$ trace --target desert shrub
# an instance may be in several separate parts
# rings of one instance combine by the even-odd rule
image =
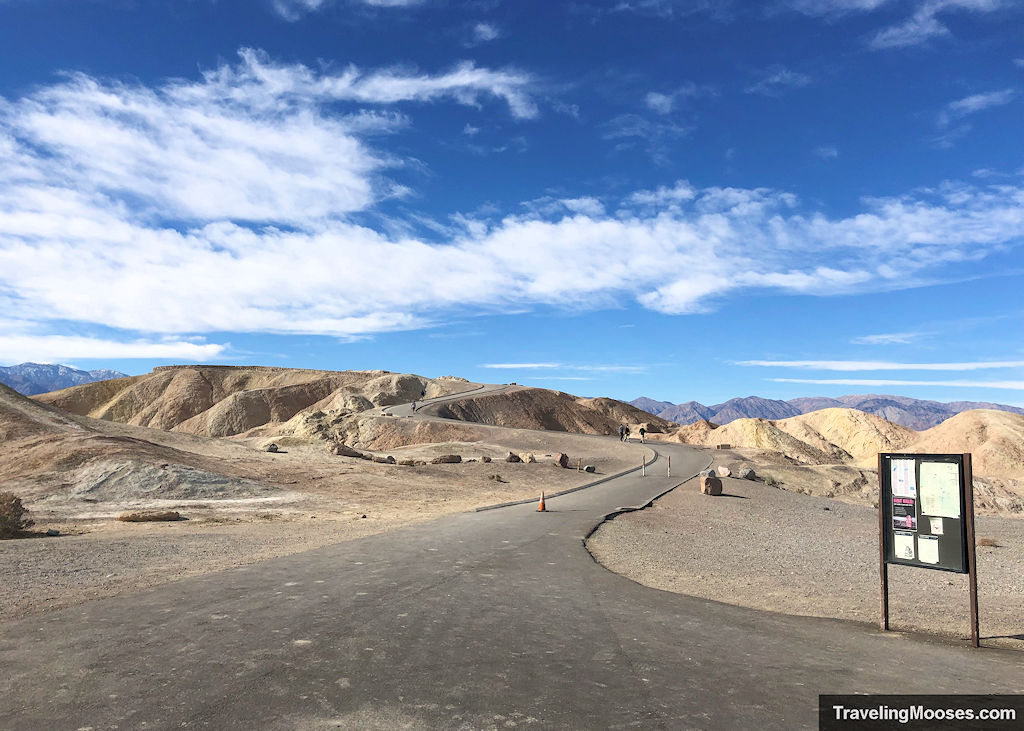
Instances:
[[[21,498],[10,492],[0,492],[0,539],[6,539],[15,538],[32,525],[33,521],[25,517],[27,510],[22,504]]]
[[[978,538],[978,545],[985,547],[1001,547],[1001,544],[995,539],[986,537]]]
[[[763,478],[764,482],[767,486],[774,487],[778,487],[781,483],[773,477],[769,475],[765,475]]]

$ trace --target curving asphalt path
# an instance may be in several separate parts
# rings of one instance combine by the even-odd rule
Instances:
[[[528,505],[451,516],[427,524],[187,580],[126,596],[98,601],[0,626],[0,729],[209,728],[216,729],[427,728],[632,728],[785,729],[817,727],[817,693],[872,692],[1023,692],[1024,668],[1019,653],[992,649],[976,650],[935,639],[880,632],[865,624],[777,615],[649,589],[603,569],[585,551],[581,540],[609,511],[644,503],[705,466],[702,454],[680,445],[656,445],[658,453],[672,456],[674,479],[665,478],[662,464],[550,501],[545,514]],[[724,546],[707,545],[709,568]]]

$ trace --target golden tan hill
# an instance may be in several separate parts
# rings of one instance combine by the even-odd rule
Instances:
[[[775,421],[754,418],[738,419],[718,428],[706,420],[682,427],[675,432],[673,439],[684,443],[711,446],[722,444],[773,451],[805,464],[839,464],[856,463],[871,467],[878,451],[897,451],[906,447],[917,438],[917,433],[870,414],[852,409],[832,408]]]
[[[952,453],[972,453],[973,472],[979,476],[1024,480],[1024,415],[992,410],[971,410],[956,415],[936,426],[919,433],[918,438],[904,451],[913,452]]]
[[[639,424],[646,424],[649,431],[661,431],[674,429],[675,425],[625,403],[605,398],[590,399],[580,398],[561,392],[535,388],[518,388],[507,391],[450,402],[434,407],[433,412],[440,417],[489,425],[525,429],[610,435],[616,434],[620,425],[624,424],[635,430]]]
[[[409,374],[395,374],[384,371],[328,371],[259,367],[207,366],[171,366],[154,369],[151,374],[84,385],[34,397],[39,401],[79,415],[123,423],[206,436],[229,436],[245,433],[257,428],[291,421],[305,412],[349,415],[375,406],[384,406],[417,400],[424,391],[428,398],[466,389],[465,382],[454,378],[429,379]]]
[[[917,438],[917,433],[910,429],[890,422],[880,417],[858,410],[843,408],[828,408],[776,421],[776,427],[828,453],[847,454],[849,458],[836,460],[841,463],[852,459],[855,463],[873,467],[878,452],[901,451]]]
[[[834,447],[828,451],[808,443],[780,429],[775,422],[758,418],[745,418],[735,420],[723,426],[716,426],[706,421],[697,422],[678,429],[670,438],[675,441],[702,446],[716,446],[726,444],[738,447],[748,447],[780,453],[798,462],[806,464],[828,464],[845,461],[849,456]]]

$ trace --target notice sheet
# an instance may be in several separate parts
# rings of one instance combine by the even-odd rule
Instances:
[[[920,482],[919,488],[921,502],[920,511],[922,515],[959,518],[961,514],[960,501],[959,466],[955,463],[935,462],[922,462],[920,466]]]

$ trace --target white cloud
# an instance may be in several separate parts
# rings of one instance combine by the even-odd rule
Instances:
[[[645,104],[652,110],[661,114],[666,114],[672,111],[673,99],[671,95],[655,92],[649,92],[645,98]]]
[[[823,146],[819,146],[812,151],[814,155],[824,160],[834,159],[838,158],[839,154],[838,148],[834,145],[827,145]]]
[[[664,121],[654,121],[631,113],[616,116],[606,123],[603,138],[610,140],[616,140],[615,151],[631,150],[640,146],[657,164],[666,164],[669,160],[669,146],[672,141],[689,135],[693,128],[687,125]]]
[[[920,337],[921,333],[907,332],[900,333],[886,333],[862,336],[851,339],[851,343],[856,344],[879,345],[902,344],[908,344]]]
[[[0,107],[0,153],[7,168],[0,171],[0,182],[9,187],[28,180],[63,181],[60,191],[55,186],[35,189],[21,212],[23,219],[63,198],[61,206],[94,206],[104,197],[119,201],[152,218],[210,221],[220,219],[298,223],[362,210],[395,190],[381,178],[382,169],[397,162],[369,148],[362,136],[395,129],[408,123],[400,114],[362,109],[329,116],[323,108],[333,102],[384,104],[446,100],[476,106],[485,95],[506,101],[514,116],[531,116],[537,112],[527,93],[529,78],[516,72],[488,70],[465,64],[435,76],[389,70],[364,73],[352,66],[339,73],[318,74],[303,66],[274,64],[258,51],[242,50],[240,65],[217,67],[197,82],[171,81],[157,88],[102,81],[81,74]],[[46,227],[44,210],[35,223]]]
[[[768,380],[775,382],[824,385],[861,386],[877,387],[882,386],[909,386],[981,388],[1015,390],[1024,390],[1024,381],[985,381],[963,380],[939,381],[872,379],[801,379],[773,378]]]
[[[838,371],[897,371],[901,370],[918,371],[967,371],[991,369],[1019,368],[1024,367],[1024,361],[989,361],[930,363],[904,363],[884,361],[838,361],[816,360],[779,361],[761,360],[737,361],[736,365],[749,366],[793,368]]]
[[[811,77],[805,74],[791,70],[781,66],[774,66],[761,71],[761,79],[745,88],[746,93],[754,93],[769,96],[779,96],[786,90],[805,86],[811,83]]]
[[[492,41],[500,37],[500,32],[496,26],[490,23],[480,22],[473,27],[472,34],[472,43],[478,44]]]
[[[523,310],[539,305],[594,309],[634,301],[665,314],[703,311],[720,298],[753,288],[824,295],[915,286],[923,276],[942,276],[947,266],[1019,244],[1024,225],[1024,187],[946,185],[912,196],[867,201],[859,214],[839,219],[804,207],[793,194],[769,189],[696,188],[685,182],[600,200],[587,196],[548,199],[518,215],[493,212],[453,216],[433,229],[434,240],[418,236],[408,221],[376,229],[352,219],[350,212],[372,212],[379,198],[397,193],[381,171],[396,162],[374,149],[368,128],[386,131],[407,121],[363,114],[349,105],[412,100],[477,104],[484,95],[507,99],[507,88],[526,96],[526,82],[512,84],[509,73],[468,68],[437,76],[384,72],[316,73],[304,67],[274,64],[248,53],[240,66],[216,68],[195,82],[180,80],[154,88],[103,82],[79,75],[0,105],[0,313],[30,335],[54,321],[98,324],[130,334],[120,339],[150,345],[153,337],[227,332],[296,333],[349,337],[422,327],[464,312]]]
[[[124,341],[76,336],[42,335],[0,335],[0,351],[7,362],[56,362],[74,359],[134,359],[138,358],[187,360],[196,362],[216,359],[229,346],[220,344],[201,344],[180,340],[162,341],[138,340]]]
[[[463,129],[463,134],[469,136],[473,136],[477,134],[481,131],[480,128],[467,123]]]
[[[1015,58],[1017,59],[1013,59],[1013,64],[1019,68],[1024,68],[1024,58]]]

